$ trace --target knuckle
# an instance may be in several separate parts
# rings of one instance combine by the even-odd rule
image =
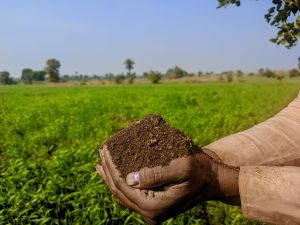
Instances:
[[[153,170],[153,180],[157,182],[161,180],[163,175],[162,170],[160,167],[155,167]]]
[[[162,176],[162,172],[160,168],[159,167],[156,167],[152,168],[146,168],[141,170],[140,173],[140,181],[142,185],[149,186],[150,184],[150,186],[161,180]]]

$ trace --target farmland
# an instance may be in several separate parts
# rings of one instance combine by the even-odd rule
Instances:
[[[91,87],[64,87],[18,86],[0,86],[0,224],[143,224],[141,218],[129,210],[119,206],[100,177],[95,173],[95,166],[98,161],[98,148],[108,137],[120,129],[128,126],[134,121],[150,113],[160,114],[173,126],[180,129],[200,146],[207,144],[231,133],[243,130],[273,115],[285,106],[297,95],[300,87],[299,83],[285,82],[263,83],[253,82],[247,83],[169,84],[153,85],[130,85]],[[206,202],[175,218],[170,220],[165,224],[256,224],[243,218],[240,209],[215,202]]]

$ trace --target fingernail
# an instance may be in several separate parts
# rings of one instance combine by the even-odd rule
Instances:
[[[139,172],[134,172],[127,175],[126,181],[128,185],[133,186],[139,184],[140,181],[139,176]]]

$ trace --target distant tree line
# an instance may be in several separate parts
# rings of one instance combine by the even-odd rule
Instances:
[[[105,80],[114,82],[117,84],[122,84],[127,80],[128,84],[132,84],[136,78],[145,79],[149,79],[151,83],[155,84],[159,83],[163,79],[178,79],[188,77],[198,77],[216,75],[218,76],[218,80],[223,81],[232,82],[235,76],[238,81],[243,81],[245,73],[241,70],[231,71],[226,71],[219,73],[199,71],[195,73],[190,73],[176,65],[172,68],[168,69],[164,74],[158,71],[152,70],[143,73],[142,75],[138,76],[133,71],[135,63],[132,59],[127,58],[124,62],[126,73],[117,74],[109,73],[102,75],[95,74],[90,76],[86,74],[79,74],[76,72],[72,75],[65,74],[61,76],[59,71],[62,64],[56,59],[53,58],[46,61],[46,67],[42,70],[33,70],[29,68],[26,68],[22,70],[20,81],[26,84],[31,84],[34,82],[42,82],[47,80],[50,82],[61,82],[78,81],[84,84],[88,81],[93,80]],[[263,77],[270,78],[276,78],[280,80],[284,78],[283,74],[267,69],[258,69],[257,74]],[[2,71],[0,74],[0,84],[16,84],[19,80],[13,79],[7,71]],[[289,77],[300,77],[300,56],[298,59],[298,69],[292,69],[288,72]],[[245,74],[250,76],[256,75],[253,73]]]
[[[32,69],[27,68],[22,70],[21,79],[25,84],[32,84],[33,81],[45,81],[46,73],[47,75],[46,71],[42,70],[33,71]]]

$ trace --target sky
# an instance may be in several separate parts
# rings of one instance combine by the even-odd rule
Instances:
[[[102,75],[106,73],[121,73],[125,72],[123,61],[127,58],[133,59],[136,63],[134,71],[139,74],[152,69],[162,72],[176,65],[190,72],[204,71],[213,71],[218,72],[230,70],[256,71],[260,68],[268,68],[276,70],[289,69],[297,67],[297,59],[300,55],[300,44],[290,50],[273,44],[268,40],[276,35],[276,29],[265,22],[264,15],[268,8],[272,5],[271,1],[265,1],[243,0],[241,7],[232,6],[225,8],[217,9],[217,0],[114,0],[0,0],[0,71],[9,71],[13,77],[19,77],[23,68],[29,68],[39,70],[44,68],[48,58],[57,58],[61,63],[61,74],[92,74]]]

